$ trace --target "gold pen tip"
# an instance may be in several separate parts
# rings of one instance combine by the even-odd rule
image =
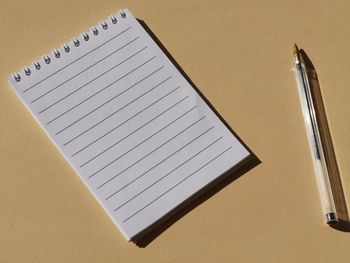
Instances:
[[[298,56],[299,52],[299,49],[297,45],[295,44],[294,43],[293,52],[293,56]]]

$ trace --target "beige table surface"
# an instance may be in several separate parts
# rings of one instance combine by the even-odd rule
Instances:
[[[350,262],[350,233],[335,230],[323,224],[319,199],[292,66],[291,46],[296,42],[307,51],[318,72],[346,198],[350,197],[350,102],[350,48],[350,1],[99,1],[10,1],[0,0],[0,9],[0,239],[0,262]],[[30,115],[7,83],[8,75],[120,9],[129,7],[135,16],[145,21],[194,82],[244,141],[263,162],[233,182],[176,222],[145,248],[126,242],[118,230]]]

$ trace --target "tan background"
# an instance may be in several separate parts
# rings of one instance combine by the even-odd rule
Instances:
[[[318,72],[346,197],[350,197],[350,102],[350,49],[350,5],[349,1],[138,1],[74,1],[70,0],[52,1],[0,1],[0,7],[0,242],[0,262],[247,262],[350,262],[350,233],[340,232],[324,225],[294,76],[291,52],[293,43],[297,42],[308,53]],[[259,158],[262,163],[232,183],[181,219],[145,248],[139,248],[125,240],[116,228],[12,91],[7,83],[8,75],[123,7],[128,8],[148,25],[190,77],[238,134]]]

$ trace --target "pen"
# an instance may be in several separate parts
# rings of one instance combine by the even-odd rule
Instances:
[[[327,165],[324,152],[317,120],[314,104],[315,103],[309,83],[307,70],[302,55],[295,43],[293,52],[294,62],[296,73],[297,82],[301,103],[303,113],[307,132],[310,145],[316,178],[317,183],[321,200],[321,203],[326,222],[329,224],[338,222],[332,191],[329,178]]]

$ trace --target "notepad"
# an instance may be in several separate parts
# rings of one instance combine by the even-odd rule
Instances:
[[[206,103],[135,18],[126,8],[82,34],[10,77],[9,82],[19,97],[98,201],[128,240],[133,238],[146,230],[208,185],[215,181],[250,155],[248,151]]]

